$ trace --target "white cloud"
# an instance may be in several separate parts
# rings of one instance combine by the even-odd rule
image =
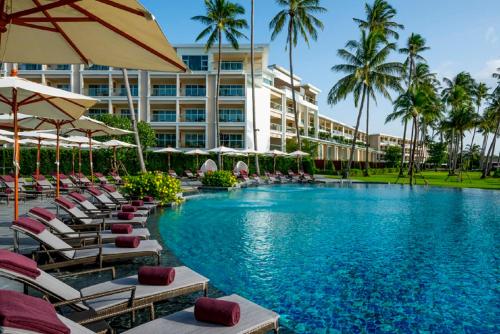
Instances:
[[[496,31],[495,27],[490,26],[486,31],[484,36],[486,41],[490,44],[494,45],[495,44],[498,42],[498,35]]]
[[[485,63],[483,67],[475,76],[478,80],[484,81],[488,83],[494,84],[495,80],[492,78],[492,74],[496,72],[498,67],[499,69],[500,67],[500,58],[496,58],[498,59],[493,59],[489,60]]]

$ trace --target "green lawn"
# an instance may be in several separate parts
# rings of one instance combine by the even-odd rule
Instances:
[[[485,179],[480,179],[481,173],[479,172],[473,172],[463,173],[463,179],[461,183],[456,176],[452,177],[448,177],[448,172],[442,172],[426,171],[417,175],[417,185],[425,185],[425,181],[427,181],[428,185],[446,187],[467,188],[495,189],[500,190],[500,178],[494,178],[490,177]],[[390,183],[392,184],[396,183],[398,173],[388,173],[386,174],[382,174],[372,175],[368,177],[358,176],[352,176],[352,179],[366,182],[385,183]],[[410,180],[406,177],[398,180],[397,184],[408,184]],[[330,178],[339,178],[336,176],[326,176]]]

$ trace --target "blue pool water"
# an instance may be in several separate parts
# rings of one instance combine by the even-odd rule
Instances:
[[[439,189],[418,187],[412,190],[397,186],[354,186],[350,188],[335,188],[291,185],[240,190],[232,193],[213,194],[189,200],[177,210],[168,210],[160,220],[159,229],[165,243],[183,263],[210,278],[213,285],[227,294],[237,293],[280,313],[282,326],[299,333],[500,333],[500,193],[492,191]]]

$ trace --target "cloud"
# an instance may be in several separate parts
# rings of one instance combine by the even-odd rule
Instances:
[[[494,84],[495,80],[492,78],[492,74],[496,72],[498,67],[499,69],[500,67],[500,58],[496,58],[498,59],[493,59],[486,61],[486,62],[482,68],[475,76],[477,79]]]
[[[495,27],[490,26],[486,31],[484,37],[487,43],[494,45],[498,42],[498,35],[496,31]]]

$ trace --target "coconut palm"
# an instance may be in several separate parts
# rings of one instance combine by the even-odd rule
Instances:
[[[486,84],[484,83],[478,83],[475,88],[473,92],[474,103],[475,103],[477,109],[474,115],[474,121],[473,132],[470,147],[473,147],[476,131],[480,121],[480,110],[481,106],[484,101],[488,96],[488,90],[489,90]]]
[[[253,134],[254,150],[258,152],[257,135],[257,130],[258,132],[256,121],[256,107],[255,102],[256,104],[255,93],[255,74],[254,69],[255,65],[254,52],[254,30],[255,4],[254,0],[251,0],[251,36],[250,40],[251,40],[250,46],[251,50],[250,49],[251,55],[251,75],[252,87],[251,91],[252,97],[252,110],[253,130]],[[257,175],[260,175],[259,159],[257,153],[255,156],[255,167]]]
[[[369,104],[372,97],[376,103],[376,92],[380,93],[386,98],[391,99],[389,90],[401,91],[400,80],[400,75],[402,72],[402,64],[395,62],[387,62],[388,55],[397,48],[394,43],[386,43],[376,34],[367,33],[363,29],[360,41],[352,40],[346,43],[346,48],[338,50],[337,55],[347,63],[336,65],[332,67],[332,71],[346,74],[330,90],[328,96],[328,103],[333,106],[340,101],[346,99],[351,93],[354,98],[355,107],[359,107],[357,119],[348,163],[344,172],[344,177],[348,177],[352,163],[361,117],[366,101],[366,111],[369,115]]]
[[[482,173],[481,178],[485,178],[489,175],[492,162],[495,150],[497,138],[500,134],[500,94],[494,94],[491,98],[486,110],[486,117],[488,118],[492,125],[495,124],[494,126],[493,137],[491,142],[483,164]]]
[[[222,43],[223,37],[229,42],[234,49],[239,49],[239,45],[238,40],[246,37],[240,30],[248,27],[247,21],[239,17],[245,14],[245,8],[239,4],[226,0],[204,0],[205,6],[206,14],[192,17],[192,20],[200,22],[206,26],[196,38],[197,41],[207,38],[205,46],[207,52],[217,41],[218,45],[218,61],[216,82],[215,103],[215,125],[216,147],[220,146],[219,143],[220,139],[219,132],[219,102],[220,78],[222,51]]]
[[[358,24],[361,29],[380,34],[383,39],[387,40],[388,37],[394,37],[395,39],[399,39],[399,35],[397,31],[404,29],[404,26],[392,20],[398,12],[385,0],[375,0],[373,5],[365,4],[366,19],[365,20],[354,18],[353,20]]]
[[[318,34],[318,29],[323,30],[324,24],[313,15],[326,12],[325,8],[320,6],[320,0],[276,0],[276,3],[283,9],[276,14],[269,24],[269,27],[272,32],[271,39],[274,40],[283,30],[286,25],[287,29],[287,40],[286,44],[289,54],[290,82],[292,93],[292,98],[298,148],[301,149],[301,141],[299,127],[299,117],[296,104],[293,68],[293,50],[297,45],[300,36],[308,46],[310,39],[317,40]]]
[[[425,40],[422,36],[418,34],[412,33],[409,37],[406,43],[406,47],[400,48],[399,52],[406,55],[404,66],[406,74],[404,79],[407,80],[407,91],[409,91],[412,84],[412,80],[414,75],[416,75],[417,63],[424,63],[427,61],[420,55],[425,51],[431,49],[425,45]],[[402,145],[402,149],[400,169],[399,175],[400,177],[404,176],[404,164],[406,145],[406,138],[408,122],[408,119],[405,119],[404,123],[404,127]]]

